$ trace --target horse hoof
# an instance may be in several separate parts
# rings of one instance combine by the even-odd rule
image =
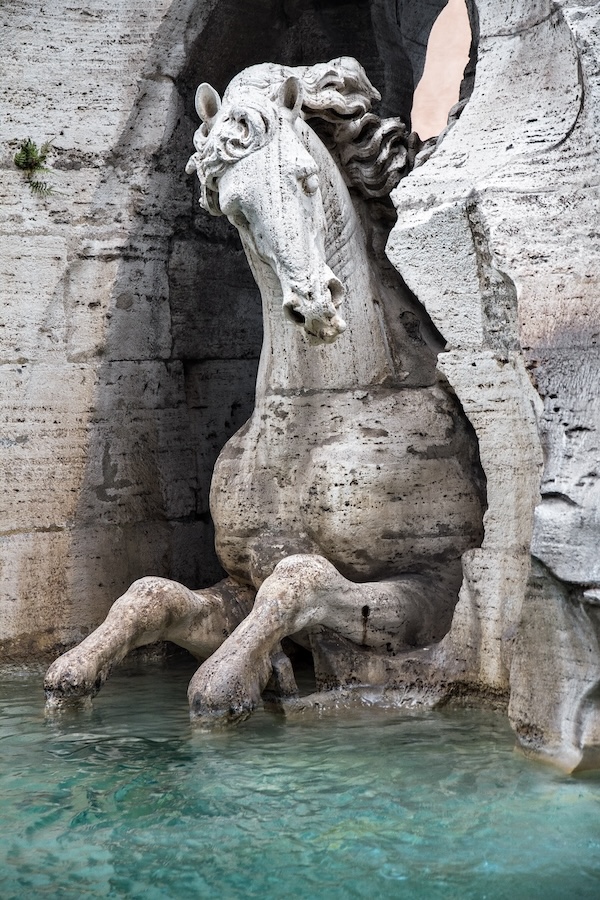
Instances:
[[[256,678],[245,679],[231,673],[219,673],[220,677],[215,678],[215,672],[203,671],[202,666],[190,682],[188,693],[191,721],[196,725],[209,729],[236,725],[249,717],[261,702],[260,686]]]
[[[255,709],[257,704],[249,700],[236,703],[226,703],[221,706],[217,706],[212,703],[208,703],[203,696],[196,694],[190,699],[190,719],[194,725],[204,729],[224,728],[230,726],[234,726],[249,718]]]
[[[71,663],[66,660],[59,659],[49,667],[44,680],[44,690],[46,698],[46,707],[51,710],[68,706],[80,706],[91,700],[99,691],[109,674],[108,670],[92,675],[86,672],[81,664]]]

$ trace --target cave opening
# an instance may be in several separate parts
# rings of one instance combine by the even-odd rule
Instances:
[[[437,27],[437,55],[441,44],[442,60],[448,57],[447,37],[459,20],[461,61],[455,66],[453,86],[437,101],[437,122],[448,112],[438,106],[453,102],[459,66],[467,62],[460,96],[467,96],[472,86],[476,39],[467,34],[470,19],[472,34],[476,13],[472,0],[449,0],[430,0],[425,4],[411,0],[350,0],[259,0],[250,7],[241,0],[220,0],[191,42],[176,84],[180,99],[180,119],[173,136],[170,165],[181,172],[192,149],[191,138],[199,123],[193,102],[197,85],[206,80],[222,95],[230,80],[244,68],[268,61],[294,66],[308,65],[345,55],[357,58],[383,97],[377,111],[382,117],[399,116],[409,125],[412,111],[419,124],[423,108],[422,98],[413,109],[414,88],[431,78],[431,31]],[[222,447],[250,416],[254,406],[254,388],[262,340],[261,300],[236,231],[224,217],[210,217],[199,208],[197,179],[191,177],[193,196],[186,213],[176,220],[168,267],[173,337],[173,357],[183,362],[190,423],[197,444],[196,481],[196,518],[210,526],[209,489],[214,463]],[[196,557],[195,587],[211,585],[220,572],[208,530],[207,546]],[[418,318],[438,351],[444,344],[416,299],[407,292],[407,310],[403,312],[405,322]],[[434,60],[434,77],[446,63]],[[390,208],[388,229],[394,217]],[[470,41],[470,57],[464,56]]]

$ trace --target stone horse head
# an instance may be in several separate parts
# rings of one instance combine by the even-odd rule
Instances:
[[[406,163],[406,152],[397,139],[405,133],[400,120],[387,120],[383,140],[380,120],[370,112],[372,100],[380,97],[357,62],[347,57],[317,66],[293,69],[268,64],[247,69],[234,79],[221,99],[212,86],[202,83],[196,92],[196,108],[202,124],[193,138],[196,151],[187,164],[187,173],[197,172],[201,187],[200,204],[213,215],[225,214],[238,230],[258,283],[272,279],[271,291],[279,292],[285,316],[304,332],[311,344],[332,343],[347,327],[339,311],[346,293],[342,278],[327,264],[325,246],[327,227],[323,198],[332,179],[322,160],[336,166],[329,153],[310,153],[316,136],[305,124],[304,119],[319,120],[341,149],[348,169],[347,182],[356,181],[365,191],[365,160],[371,167],[371,183],[373,164],[384,143],[387,159],[392,157],[389,144],[393,143],[395,173]],[[390,191],[388,170],[381,185],[367,184],[369,196]]]

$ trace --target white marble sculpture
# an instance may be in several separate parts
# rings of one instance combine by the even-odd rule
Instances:
[[[78,646],[58,659],[46,674],[46,692],[51,706],[95,694],[115,664],[131,649],[161,639],[174,641],[204,661],[188,687],[192,715],[208,724],[242,719],[256,706],[271,676],[283,695],[295,693],[292,670],[279,642],[289,636],[316,654],[318,686],[391,683],[393,664],[405,651],[439,641],[448,630],[461,581],[461,554],[481,541],[482,504],[476,447],[459,405],[433,366],[419,365],[417,349],[434,359],[425,342],[412,342],[400,321],[397,287],[382,276],[365,233],[367,201],[352,198],[348,187],[354,185],[367,197],[383,197],[407,167],[407,138],[399,120],[379,120],[370,109],[377,95],[357,61],[343,58],[299,70],[268,64],[247,69],[231,82],[222,100],[210,85],[200,85],[196,100],[201,123],[188,169],[199,174],[202,207],[214,215],[225,214],[238,230],[263,301],[264,339],[252,419],[226,444],[215,467],[210,498],[219,558],[229,577],[212,588],[195,591],[156,576],[139,580],[114,604],[105,622]]]

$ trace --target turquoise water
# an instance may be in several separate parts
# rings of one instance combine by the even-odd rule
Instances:
[[[5,672],[0,683],[0,898],[14,898],[252,898],[481,898],[515,900],[600,897],[600,776],[568,777],[526,761],[513,751],[513,738],[501,714],[466,711],[429,712],[416,714],[363,711],[289,722],[261,711],[235,730],[212,735],[195,731],[189,725],[185,687],[193,669],[183,663],[165,672],[156,665],[113,676],[90,711],[45,720],[40,673]]]

